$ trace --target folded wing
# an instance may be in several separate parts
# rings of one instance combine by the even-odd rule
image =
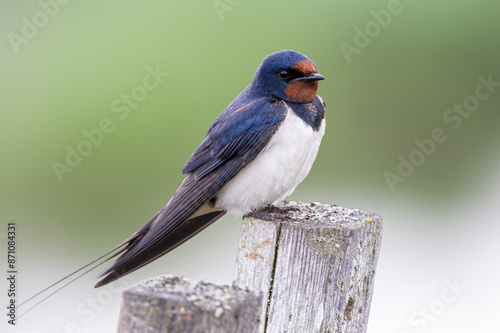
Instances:
[[[287,111],[286,105],[281,101],[268,98],[260,98],[237,109],[224,111],[210,127],[205,139],[189,159],[183,169],[186,176],[171,199],[157,215],[121,244],[123,246],[122,255],[98,277],[106,276],[95,286],[97,287],[107,284],[149,263],[183,243],[224,215],[225,211],[218,210],[212,205],[218,191],[262,151],[285,118]]]

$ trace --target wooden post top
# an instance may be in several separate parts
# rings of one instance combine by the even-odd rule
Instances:
[[[367,223],[371,223],[375,224],[382,223],[382,217],[377,214],[358,209],[353,209],[342,207],[335,205],[325,204],[316,202],[306,203],[291,201],[284,201],[274,205],[278,208],[285,209],[289,207],[295,208],[297,210],[291,210],[286,213],[289,219],[282,221],[286,223],[297,223],[312,226],[317,226],[335,224],[341,227],[349,229],[355,229]],[[273,212],[269,212],[264,210],[259,213],[266,215],[277,215]],[[250,216],[245,218],[257,219]]]

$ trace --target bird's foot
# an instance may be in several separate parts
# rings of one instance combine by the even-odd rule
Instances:
[[[296,211],[300,210],[296,207],[294,206],[285,206],[279,207],[271,204],[262,209],[265,211],[275,213],[287,213],[291,211]]]
[[[289,220],[292,218],[285,214],[291,211],[297,211],[298,209],[292,206],[279,207],[272,205],[268,205],[260,211],[255,209],[251,212],[244,215],[244,217],[253,217],[258,219],[268,221],[285,220]],[[274,214],[266,214],[262,212],[269,212]]]
[[[280,214],[266,214],[258,210],[252,210],[254,211],[248,213],[243,216],[246,217],[252,217],[261,220],[267,221],[271,221],[273,222],[277,220],[286,220],[290,219],[290,217],[286,215]]]

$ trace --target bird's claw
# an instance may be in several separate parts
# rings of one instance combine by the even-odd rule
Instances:
[[[291,211],[296,211],[300,210],[296,207],[294,206],[285,206],[279,207],[271,204],[267,206],[262,210],[269,212],[276,213],[287,213]]]
[[[273,222],[277,220],[291,220],[291,216],[282,214],[291,211],[295,211],[299,209],[292,207],[278,207],[270,205],[261,211],[259,210],[254,210],[244,215],[244,217],[254,217],[254,218],[266,221],[271,221]],[[270,212],[275,214],[266,214],[262,211]]]

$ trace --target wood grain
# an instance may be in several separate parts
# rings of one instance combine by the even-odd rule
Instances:
[[[237,285],[260,290],[263,295],[259,326],[257,332],[329,332],[358,333],[366,331],[374,282],[375,270],[379,252],[382,234],[382,219],[377,215],[359,210],[315,203],[309,204],[290,202],[280,206],[294,206],[298,210],[287,213],[289,220],[264,221],[250,217],[244,219],[240,239],[240,244],[233,281]]]
[[[189,332],[198,333],[255,332],[260,311],[260,296],[256,293],[251,292],[247,289],[230,286],[221,286],[201,281],[200,282],[171,276],[162,276],[144,281],[123,293],[118,333],[164,333],[169,332],[182,333]]]

